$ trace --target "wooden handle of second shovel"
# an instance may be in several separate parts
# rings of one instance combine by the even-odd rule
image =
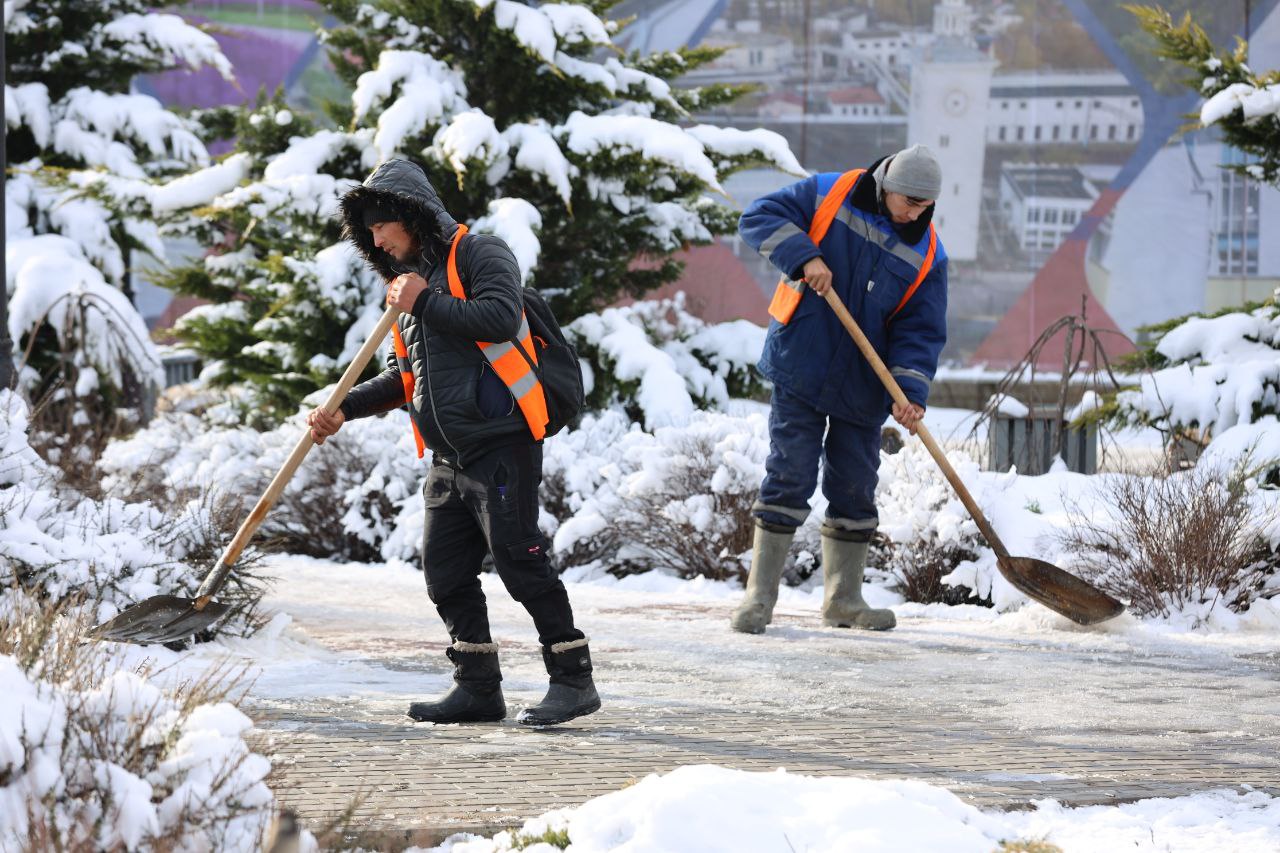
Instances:
[[[194,609],[202,610],[217,592],[247,544],[311,448],[315,444],[311,429],[307,428],[288,458],[226,548],[215,566],[204,579],[197,593]],[[401,311],[392,305],[383,314],[374,330],[348,366],[331,394],[323,405],[324,410],[331,414],[336,411],[385,338]]]
[[[917,426],[917,434],[925,445],[981,531],[1001,562],[1009,558],[1009,553],[951,465],[944,452],[922,421]],[[897,404],[904,406],[909,405],[909,401],[895,379],[832,287],[823,295]]]

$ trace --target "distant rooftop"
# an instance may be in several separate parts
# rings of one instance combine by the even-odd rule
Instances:
[[[884,99],[874,87],[848,87],[834,90],[828,93],[828,98],[832,104],[884,104]]]
[[[1080,170],[1074,166],[1026,166],[1010,165],[1002,169],[1002,175],[1021,198],[1035,197],[1083,200],[1092,200],[1097,194]]]

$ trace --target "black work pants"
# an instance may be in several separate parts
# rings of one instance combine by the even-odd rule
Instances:
[[[432,466],[424,488],[425,518],[422,557],[428,593],[454,641],[491,643],[486,601],[479,578],[485,552],[492,554],[497,573],[513,599],[521,603],[531,615],[543,646],[579,639],[584,635],[574,627],[572,611],[565,588],[550,563],[547,538],[538,529],[539,490],[542,474],[542,447],[532,442],[496,448],[461,470],[439,461]]]

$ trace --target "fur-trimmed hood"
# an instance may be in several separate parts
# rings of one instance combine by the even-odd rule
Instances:
[[[448,213],[422,168],[406,160],[394,159],[383,163],[359,186],[345,193],[340,200],[339,209],[343,224],[342,237],[352,241],[366,261],[381,276],[388,281],[406,270],[392,256],[375,246],[369,229],[363,223],[364,209],[374,200],[398,214],[397,218],[415,239],[421,250],[424,262],[429,266],[435,263],[453,236],[457,223]]]

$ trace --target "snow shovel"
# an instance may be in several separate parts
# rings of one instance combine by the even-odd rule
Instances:
[[[89,630],[90,638],[143,644],[171,642],[185,638],[206,628],[227,612],[230,606],[213,600],[249,541],[313,445],[314,440],[308,428],[215,565],[204,578],[194,599],[169,595],[154,596],[129,607],[110,620]],[[334,413],[373,356],[401,312],[394,306],[387,308],[374,330],[348,367],[324,405],[326,412]]]
[[[1030,598],[1082,625],[1090,625],[1118,616],[1125,609],[1122,603],[1090,584],[1047,562],[1031,558],[1011,556],[947,459],[943,451],[924,424],[920,422],[917,426],[917,433],[971,515],[996,555],[999,571],[1010,584]],[[823,295],[897,404],[905,406],[909,403],[902,390],[834,290],[830,287]]]

